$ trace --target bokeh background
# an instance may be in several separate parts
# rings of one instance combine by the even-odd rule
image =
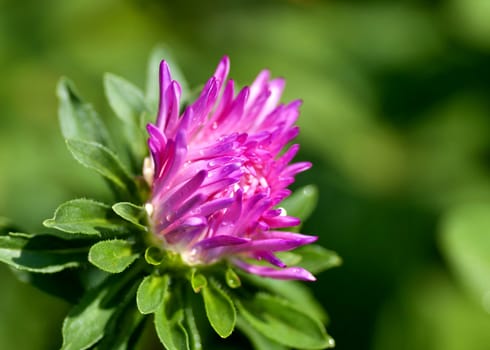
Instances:
[[[314,182],[320,189],[320,203],[303,231],[319,235],[321,244],[340,253],[344,265],[322,274],[312,288],[330,314],[329,332],[335,337],[338,349],[490,350],[490,0],[356,0],[307,1],[265,0],[217,1],[101,0],[0,0],[0,215],[9,217],[28,231],[42,232],[41,220],[50,217],[59,203],[75,197],[89,197],[103,200],[109,196],[101,181],[70,158],[58,129],[54,89],[59,76],[68,75],[109,124],[114,118],[103,96],[102,73],[114,72],[144,87],[148,53],[158,42],[168,45],[192,87],[205,82],[222,55],[228,54],[232,61],[232,77],[242,84],[250,83],[261,68],[268,67],[274,75],[288,78],[284,101],[301,97],[304,101],[300,121],[302,150],[298,158],[314,161],[314,169],[298,176],[296,187]],[[17,281],[5,266],[0,266],[0,349],[34,350],[57,349],[61,342],[60,325],[69,305]],[[228,344],[228,349],[247,348],[245,344]]]

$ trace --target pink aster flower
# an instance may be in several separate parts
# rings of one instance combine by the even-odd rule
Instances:
[[[185,108],[184,113],[180,115],[181,88],[178,82],[172,79],[168,65],[164,60],[160,66],[160,102],[156,123],[147,125],[151,161],[146,162],[144,174],[151,187],[152,192],[151,199],[147,206],[151,218],[153,232],[162,239],[165,248],[181,255],[183,261],[190,265],[211,264],[225,259],[249,273],[280,279],[316,280],[311,273],[299,267],[288,267],[276,256],[276,252],[287,251],[315,241],[317,237],[279,230],[300,224],[299,219],[287,215],[283,209],[279,208],[281,201],[292,192],[286,188],[293,182],[296,174],[309,168],[311,164],[307,162],[289,164],[300,148],[296,144],[283,151],[287,144],[297,136],[299,128],[294,125],[299,113],[300,101],[294,101],[286,105],[278,104],[285,84],[283,79],[271,79],[268,70],[262,71],[250,87],[245,87],[236,94],[233,80],[227,80],[229,69],[229,59],[225,56],[219,64],[214,75],[208,80],[197,100]],[[267,261],[269,266],[252,264],[254,260]]]

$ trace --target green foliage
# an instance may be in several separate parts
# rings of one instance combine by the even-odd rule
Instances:
[[[112,142],[110,139],[109,134],[105,126],[94,110],[92,106],[84,102],[78,95],[75,90],[73,83],[63,77],[59,82],[57,88],[57,93],[59,100],[59,108],[58,113],[62,132],[65,139],[83,140],[100,144],[110,148]]]
[[[56,210],[53,218],[43,221],[44,226],[59,230],[52,234],[65,239],[94,238],[99,238],[110,235],[116,235],[127,234],[128,230],[123,221],[118,218],[111,210],[110,206],[93,200],[85,199],[75,199],[60,205]]]
[[[136,299],[139,311],[143,314],[147,314],[154,313],[161,303],[163,299],[163,292],[168,288],[169,280],[168,275],[159,276],[154,274],[146,276],[138,287]]]
[[[79,303],[73,308],[65,319],[62,330],[63,338],[62,350],[68,350],[72,349],[80,350],[87,349],[104,337],[106,331],[106,327],[113,316],[117,314],[120,303],[119,297],[121,292],[126,296],[131,294],[124,290],[128,282],[133,276],[132,270],[122,278],[112,276],[105,280],[103,284],[97,288],[93,289],[86,293]]]
[[[236,304],[240,313],[246,321],[265,336],[279,343],[290,347],[306,349],[322,349],[335,346],[332,338],[326,334],[320,322],[306,314],[298,307],[293,305],[284,299],[261,293],[256,295],[252,301],[242,301]]]
[[[137,188],[133,179],[115,154],[109,149],[101,144],[93,142],[71,139],[67,139],[66,142],[69,150],[76,160],[86,167],[95,171],[104,177],[116,189],[116,193],[119,197],[127,199],[138,199]]]
[[[178,290],[170,290],[167,283],[163,290],[163,298],[155,313],[154,320],[158,337],[167,350],[191,350],[190,347],[189,333],[185,326],[185,318],[184,307],[182,301],[182,293]]]
[[[91,106],[81,99],[70,81],[63,77],[58,84],[59,116],[63,135],[70,153],[79,163],[101,175],[113,192],[116,203],[109,204],[89,199],[74,199],[59,205],[53,217],[44,221],[44,226],[52,230],[42,235],[19,233],[9,220],[0,218],[0,261],[17,269],[18,278],[46,291],[62,297],[75,304],[64,320],[62,330],[62,350],[78,349],[119,350],[136,348],[149,318],[153,317],[156,336],[167,350],[201,350],[208,334],[201,338],[201,331],[214,331],[222,338],[229,338],[236,327],[249,337],[257,349],[283,350],[289,347],[316,349],[328,347],[332,344],[321,323],[327,320],[326,315],[307,289],[299,283],[269,280],[235,271],[229,261],[221,261],[209,266],[188,266],[178,252],[165,250],[165,243],[152,233],[144,203],[148,200],[148,186],[140,175],[142,163],[148,152],[144,128],[148,118],[156,113],[158,97],[158,63],[163,56],[169,65],[173,75],[182,85],[182,98],[186,104],[190,94],[178,68],[166,49],[157,46],[150,57],[146,95],[132,83],[112,74],[105,74],[104,89],[110,106],[122,125],[125,139],[122,145],[112,141],[102,120]],[[285,262],[295,261],[317,272],[338,265],[341,260],[333,253],[319,247],[285,253]],[[317,202],[317,189],[311,185],[296,191],[284,205],[290,214],[305,219],[311,214]],[[129,168],[119,159],[116,144],[128,152]],[[291,332],[294,318],[302,325]],[[35,273],[50,274],[42,280]],[[259,290],[266,290],[270,295],[260,294]]]
[[[236,311],[231,299],[222,288],[215,280],[211,279],[210,282],[202,287],[202,295],[207,317],[211,325],[218,335],[224,338],[228,337],[234,329],[236,321]]]
[[[457,275],[475,298],[479,302],[481,302],[486,311],[490,311],[490,280],[483,276],[490,276],[490,203],[480,202],[482,203],[472,203],[459,206],[448,212],[442,223],[442,227],[440,236],[442,249]]]
[[[40,273],[54,273],[69,268],[78,267],[86,262],[87,250],[86,246],[78,244],[65,244],[58,239],[47,236],[35,236],[28,238],[12,235],[0,236],[0,261],[1,261],[17,269]]]
[[[123,271],[138,258],[139,254],[133,252],[133,245],[128,241],[124,240],[114,239],[115,240],[99,241],[90,248],[88,259],[95,266],[104,271],[111,273],[119,273]]]

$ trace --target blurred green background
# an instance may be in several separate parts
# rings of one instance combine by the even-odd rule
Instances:
[[[329,332],[337,339],[337,349],[486,350],[490,344],[490,0],[411,0],[249,1],[64,0],[0,0],[0,215],[9,217],[27,230],[40,233],[42,220],[51,216],[58,203],[76,197],[107,198],[108,194],[101,181],[70,159],[58,129],[54,91],[58,78],[64,74],[75,81],[86,100],[91,101],[109,124],[114,119],[103,96],[102,74],[109,71],[125,77],[143,88],[147,57],[153,45],[163,42],[171,48],[192,87],[205,82],[222,55],[229,54],[232,62],[231,76],[242,84],[249,84],[261,68],[269,67],[274,75],[288,78],[284,101],[301,97],[304,101],[300,118],[302,150],[298,158],[314,161],[314,169],[298,176],[297,186],[315,182],[321,193],[319,206],[303,230],[320,236],[320,243],[343,256],[343,267],[323,273],[312,287],[331,317]],[[57,349],[61,343],[60,326],[68,305],[17,281],[6,267],[0,265],[0,349]],[[246,348],[242,345],[228,344],[228,348]]]

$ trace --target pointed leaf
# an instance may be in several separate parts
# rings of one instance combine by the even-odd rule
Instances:
[[[78,161],[83,165],[94,170],[106,179],[122,193],[127,197],[135,196],[136,192],[136,185],[134,181],[115,154],[107,148],[98,143],[70,139],[66,140],[69,150],[77,161]]]
[[[134,271],[129,271],[124,276],[119,275],[110,277],[98,287],[88,291],[77,305],[73,307],[64,321],[62,329],[63,338],[63,342],[61,350],[83,350],[89,348],[100,340],[104,336],[108,322],[117,310],[120,305],[115,301],[121,291],[127,290],[126,286],[131,279],[134,278]]]
[[[490,312],[490,278],[490,203],[486,202],[476,202],[472,203],[461,204],[451,209],[445,216],[442,222],[442,228],[440,238],[442,249],[451,267],[464,286],[478,302],[482,302],[485,308]]]
[[[213,279],[208,284],[202,288],[202,293],[207,317],[211,325],[218,335],[224,338],[228,337],[232,332],[235,326],[236,320],[236,311],[232,301],[229,297]]]
[[[311,244],[299,248],[294,251],[294,253],[300,255],[301,259],[297,265],[306,269],[312,273],[315,274],[331,268],[339,266],[342,264],[342,260],[338,254],[333,251],[326,249],[319,245]]]
[[[112,74],[106,74],[104,78],[104,86],[106,95],[110,105],[115,113],[124,123],[124,131],[131,153],[131,159],[135,168],[140,171],[144,157],[148,152],[146,140],[147,136],[144,124],[142,120],[143,113],[147,111],[145,99],[142,91],[129,82],[122,78]]]
[[[146,110],[146,106],[143,93],[141,90],[131,83],[124,79],[116,75],[108,73],[104,77],[104,89],[110,105],[117,117],[127,124],[138,126],[140,125],[140,115]]]
[[[169,285],[170,279],[166,274],[165,277],[163,293],[163,299],[156,311],[154,321],[157,334],[165,349],[172,350],[190,350],[188,333],[184,325],[184,320],[185,316],[181,298],[181,294],[179,290],[171,291]]]
[[[145,277],[139,286],[137,292],[137,304],[139,311],[143,314],[147,314],[154,313],[158,307],[161,303],[163,299],[164,292],[167,287],[168,281],[168,277],[164,276],[150,275]]]
[[[285,209],[288,215],[299,218],[303,223],[311,215],[317,204],[318,200],[318,189],[313,185],[308,185],[297,190],[289,197],[282,201],[279,206]],[[299,226],[298,229],[294,231],[299,231]]]
[[[123,271],[138,258],[139,254],[133,252],[131,243],[125,240],[114,239],[114,240],[101,241],[93,245],[90,249],[88,259],[95,266],[104,271],[112,273],[119,273]]]
[[[113,205],[112,208],[117,215],[129,222],[130,222],[142,230],[147,231],[146,227],[139,222],[146,218],[146,212],[144,208],[128,202],[121,202]]]
[[[105,126],[91,106],[83,101],[78,95],[75,90],[73,83],[65,78],[61,78],[57,87],[57,95],[59,99],[59,109],[58,111],[62,132],[65,139],[75,139],[95,142],[110,147],[111,143],[109,135]]]
[[[299,308],[294,306],[286,300],[265,294],[259,293],[252,302],[244,301],[237,302],[237,306],[241,315],[248,322],[259,332],[274,341],[289,347],[305,349],[321,349],[333,347],[335,344],[333,340],[325,331],[321,323],[311,318]]]
[[[192,288],[195,293],[199,293],[206,285],[207,287],[207,280],[205,276],[199,273],[198,274],[196,269],[193,269],[191,275],[191,284]]]
[[[123,296],[118,301],[118,308],[111,318],[105,329],[103,338],[97,345],[96,350],[122,350],[133,349],[138,336],[141,331],[142,322],[144,321],[145,316],[139,312],[135,304],[134,295],[137,285],[136,283],[128,292],[125,291]]]
[[[245,273],[241,273],[242,278],[245,279],[261,289],[266,290],[278,296],[280,296],[286,299],[314,319],[318,320],[322,323],[326,323],[328,320],[328,316],[320,303],[315,298],[309,289],[303,284],[297,281],[291,281],[279,280],[257,276]]]
[[[239,316],[237,319],[237,328],[246,335],[246,336],[251,342],[255,350],[289,350],[289,348],[270,339],[266,337],[252,327],[244,318]]]
[[[1,261],[15,268],[32,272],[45,273],[55,273],[67,268],[77,267],[86,261],[88,247],[77,244],[66,245],[65,242],[53,237],[47,236],[38,236],[28,239],[23,237],[6,235],[8,236],[0,236],[0,261]]]
[[[61,204],[56,210],[53,218],[45,220],[42,224],[46,227],[63,231],[55,234],[55,235],[65,239],[88,238],[96,238],[108,235],[113,235],[128,234],[128,229],[124,221],[116,216],[108,205],[88,199],[76,199]]]

